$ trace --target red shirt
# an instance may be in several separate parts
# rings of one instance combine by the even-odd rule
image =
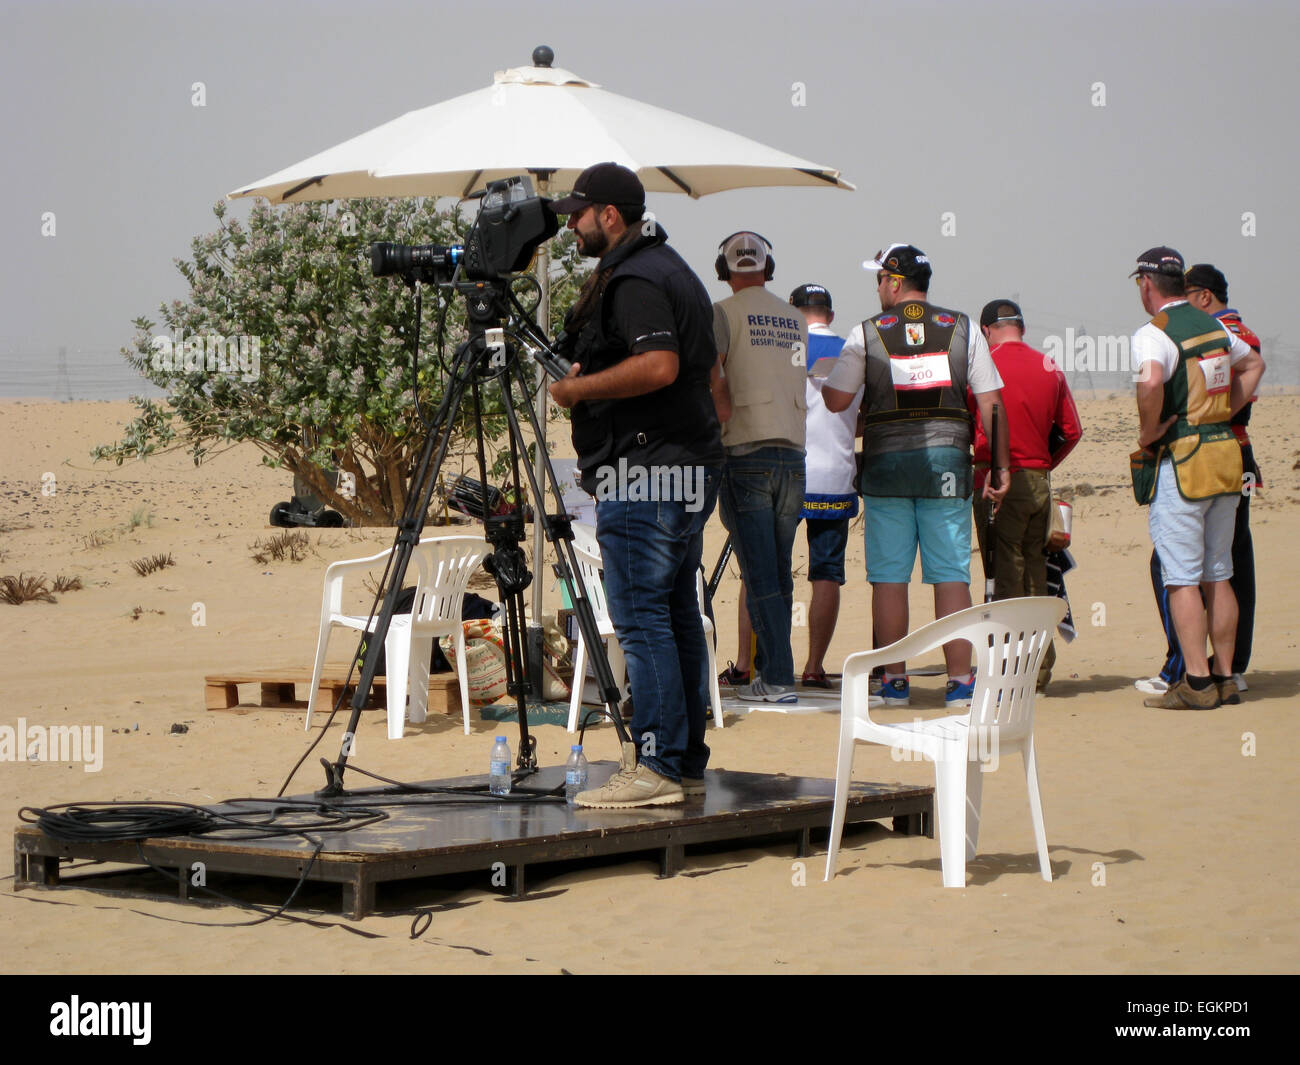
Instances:
[[[1022,342],[1004,342],[991,350],[991,355],[1004,383],[1001,392],[1005,416],[999,418],[999,433],[1009,430],[1011,469],[1054,469],[1073,449],[1082,435],[1080,420],[1064,374],[1049,357]],[[989,464],[990,450],[986,432],[972,395],[968,401],[975,418],[974,459],[976,464]],[[1064,441],[1052,452],[1048,437],[1055,425],[1064,435]],[[977,489],[982,491],[983,471],[978,471]]]

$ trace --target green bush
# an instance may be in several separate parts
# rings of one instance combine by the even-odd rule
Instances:
[[[246,224],[228,216],[226,203],[216,203],[217,232],[193,240],[190,259],[175,263],[190,285],[189,299],[160,306],[160,324],[143,317],[135,319],[136,335],[122,356],[148,380],[168,392],[163,400],[133,397],[139,412],[118,442],[96,448],[92,457],[121,462],[177,448],[185,448],[198,466],[215,448],[245,441],[257,446],[266,464],[302,477],[322,500],[359,524],[392,524],[404,509],[406,488],[427,432],[412,401],[411,333],[414,301],[399,279],[372,277],[368,249],[372,242],[460,244],[468,227],[458,206],[439,212],[433,199],[366,199],[279,207],[256,204]],[[444,369],[435,356],[435,331],[444,291],[426,285],[418,382],[421,415],[431,420],[443,395]],[[554,335],[583,278],[571,233],[552,243],[552,312],[549,333]],[[446,360],[465,336],[464,300],[454,294],[445,308],[443,336]],[[498,446],[507,427],[494,388],[484,390],[485,441]],[[473,443],[468,394],[456,423],[453,450],[463,454]],[[339,494],[326,470],[351,472],[356,488],[351,499]],[[498,473],[504,456],[492,447]]]

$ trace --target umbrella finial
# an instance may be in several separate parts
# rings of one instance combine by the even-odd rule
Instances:
[[[554,59],[554,52],[549,46],[541,45],[532,50],[532,59],[534,67],[540,67],[547,68],[551,67]]]

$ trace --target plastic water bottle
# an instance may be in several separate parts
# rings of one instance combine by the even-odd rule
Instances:
[[[492,795],[503,796],[509,794],[511,789],[511,752],[505,736],[496,736],[490,759],[489,790]]]
[[[588,763],[584,756],[582,746],[577,744],[571,746],[571,753],[566,763],[565,780],[565,789],[566,801],[569,806],[574,806],[577,794],[587,789],[588,773]]]

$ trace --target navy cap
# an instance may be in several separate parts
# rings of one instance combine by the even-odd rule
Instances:
[[[830,294],[823,286],[815,284],[804,284],[794,289],[790,295],[789,302],[796,307],[817,306],[832,310],[832,302]]]
[[[1128,276],[1132,277],[1142,273],[1156,273],[1168,276],[1183,277],[1185,265],[1182,256],[1173,248],[1166,246],[1158,246],[1148,250],[1138,257],[1136,269]]]
[[[997,299],[986,304],[982,311],[980,318],[980,325],[987,328],[999,323],[1015,321],[1024,329],[1024,320],[1020,307],[1015,302],[1008,299]]]

